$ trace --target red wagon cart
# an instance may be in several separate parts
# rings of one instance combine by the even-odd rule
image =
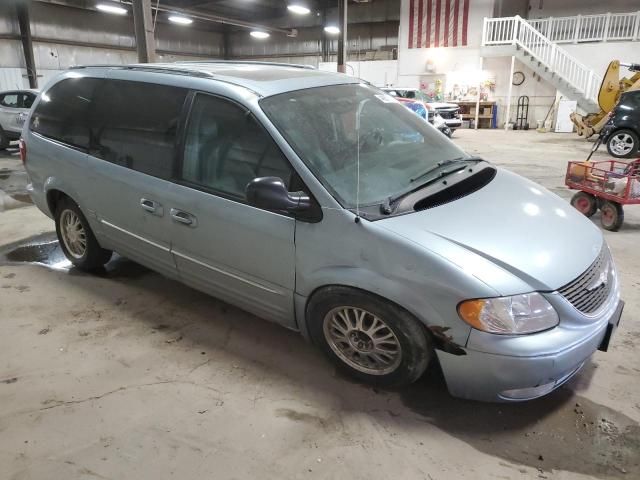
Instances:
[[[640,204],[640,159],[628,163],[615,160],[592,162],[569,162],[564,183],[571,189],[580,190],[571,198],[571,205],[590,218],[600,207],[601,213],[601,224],[606,230],[617,231],[623,223],[624,217],[623,205],[632,204]]]

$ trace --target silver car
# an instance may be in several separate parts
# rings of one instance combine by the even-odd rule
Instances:
[[[426,104],[429,108],[439,114],[446,125],[453,131],[462,126],[462,119],[460,115],[460,107],[454,103],[434,102],[418,88],[404,87],[382,87],[383,90],[393,96],[421,101]]]
[[[352,77],[294,66],[215,62],[76,68],[53,79],[40,95],[23,132],[22,151],[35,204],[54,220],[61,245],[68,258],[79,268],[90,270],[104,266],[114,251],[159,272],[300,333],[317,345],[337,366],[361,381],[383,386],[406,385],[418,379],[430,363],[439,361],[450,392],[456,396],[489,401],[521,401],[547,394],[574,375],[597,349],[606,349],[623,307],[613,259],[599,229],[557,196],[534,183],[463,152],[437,130],[383,92]]]
[[[9,145],[11,141],[18,140],[29,110],[36,98],[38,93],[36,90],[15,90],[11,91],[0,92],[0,150],[6,149]]]

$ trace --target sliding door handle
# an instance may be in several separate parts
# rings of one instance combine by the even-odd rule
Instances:
[[[192,227],[197,227],[197,222],[196,217],[189,213],[184,211],[173,208],[171,208],[170,213],[173,220],[179,223]]]
[[[140,198],[140,207],[144,210],[151,213],[159,216],[163,216],[163,208],[161,204],[155,201],[144,198]]]

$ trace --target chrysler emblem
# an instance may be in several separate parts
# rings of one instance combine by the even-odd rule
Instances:
[[[606,285],[608,281],[609,271],[609,264],[607,263],[605,267],[597,278],[588,286],[586,288],[587,291],[590,292],[594,291]]]

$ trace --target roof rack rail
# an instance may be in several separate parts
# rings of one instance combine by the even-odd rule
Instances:
[[[135,64],[129,65],[105,64],[96,64],[94,65],[83,65],[70,67],[72,70],[88,68],[109,68],[123,70],[136,70],[181,75],[194,76],[206,78],[216,78],[213,73],[203,71],[195,69],[180,69],[158,65],[156,66],[152,64],[146,65]]]
[[[223,64],[254,65],[277,66],[286,67],[315,70],[317,68],[312,65],[299,64],[276,62],[253,61],[249,60],[246,61],[242,60],[213,60],[195,61],[189,60],[191,61],[177,61],[172,63],[180,65],[181,64],[189,65],[190,64]]]

